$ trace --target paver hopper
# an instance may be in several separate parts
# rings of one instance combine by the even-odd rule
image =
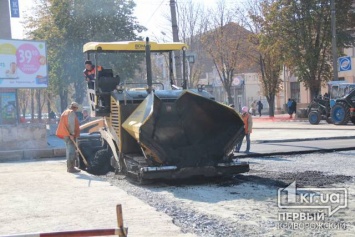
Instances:
[[[123,124],[123,128],[133,136],[144,149],[145,155],[151,157],[157,164],[172,165],[179,167],[195,167],[213,165],[217,165],[232,149],[243,129],[243,122],[233,109],[201,96],[189,91],[183,91],[176,100],[175,102],[164,102],[157,96],[153,93],[149,94],[146,98],[128,118]]]

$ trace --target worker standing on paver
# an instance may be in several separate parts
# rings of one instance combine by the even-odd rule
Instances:
[[[242,117],[244,124],[244,131],[245,131],[243,139],[237,145],[235,149],[235,152],[239,152],[242,144],[242,142],[244,139],[244,137],[246,137],[247,145],[246,151],[244,152],[249,153],[250,151],[250,135],[252,131],[253,122],[252,120],[252,116],[248,111],[248,107],[244,106],[242,109]]]
[[[59,138],[64,139],[66,146],[67,169],[67,172],[72,173],[76,173],[81,171],[75,167],[76,154],[75,149],[75,145],[74,143],[76,138],[80,136],[79,122],[75,112],[78,110],[78,103],[74,102],[72,102],[69,108],[62,113],[58,126],[56,133],[56,134]]]

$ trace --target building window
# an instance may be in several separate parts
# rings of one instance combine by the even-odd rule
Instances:
[[[298,82],[290,82],[291,92],[291,98],[295,100],[295,101],[299,103],[300,101],[300,83]]]

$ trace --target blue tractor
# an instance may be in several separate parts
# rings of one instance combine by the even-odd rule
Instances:
[[[354,124],[355,124],[355,89],[354,87],[351,91],[344,96],[340,98],[336,99],[335,103],[331,108],[330,114],[332,120],[335,125],[344,125],[348,124],[349,120]]]
[[[350,120],[355,124],[355,119],[352,115],[351,108],[354,108],[354,104],[351,104],[351,97],[352,91],[355,87],[355,83],[347,83],[344,81],[332,81],[328,83],[328,92],[323,97],[319,96],[312,101],[312,102],[308,107],[308,118],[310,123],[315,125],[319,123],[321,119],[325,119],[329,123],[333,123],[337,125],[347,124]]]

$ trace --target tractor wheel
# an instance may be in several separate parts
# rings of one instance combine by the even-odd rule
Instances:
[[[90,166],[87,170],[89,173],[97,175],[103,175],[108,173],[108,172],[112,170],[112,168],[110,164],[110,160],[112,155],[107,149],[103,149],[96,152],[94,157],[92,161],[91,159]]]
[[[350,112],[349,107],[346,103],[342,102],[339,102],[334,105],[331,110],[331,117],[335,125],[345,125],[349,122],[350,118]]]
[[[308,115],[309,122],[314,125],[320,124],[319,123],[321,119],[321,116],[319,112],[317,111],[311,111]]]
[[[355,124],[355,117],[351,117],[350,119],[353,124]]]

